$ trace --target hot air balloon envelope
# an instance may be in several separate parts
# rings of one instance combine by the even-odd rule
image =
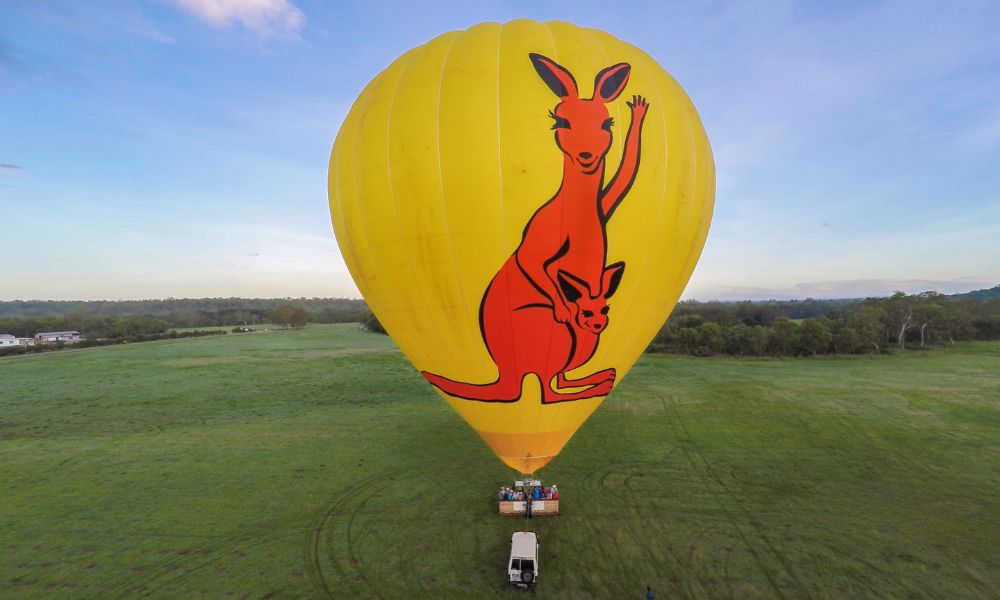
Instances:
[[[550,461],[622,378],[651,341],[677,301],[699,257],[709,226],[714,200],[714,167],[710,147],[694,106],[676,81],[644,52],[605,33],[560,22],[519,20],[503,24],[488,23],[443,35],[404,54],[368,84],[351,109],[338,133],[329,164],[329,199],[334,228],[346,264],[373,312],[414,366],[510,467],[529,474]]]

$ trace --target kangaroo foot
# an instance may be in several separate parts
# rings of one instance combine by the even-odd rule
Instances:
[[[557,374],[557,382],[556,387],[559,389],[601,384],[608,381],[613,384],[616,379],[616,370],[612,368],[599,371],[579,379],[572,380],[567,378],[564,373]]]
[[[553,390],[546,386],[543,386],[543,404],[548,404],[567,401],[584,399],[602,396],[607,396],[613,390],[613,381],[609,380],[605,380],[587,389],[581,391],[564,393]]]

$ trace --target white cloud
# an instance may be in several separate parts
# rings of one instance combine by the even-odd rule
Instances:
[[[216,27],[229,27],[235,24],[239,24],[263,37],[281,33],[293,35],[300,30],[305,21],[304,13],[287,0],[173,0],[178,6],[202,20]]]

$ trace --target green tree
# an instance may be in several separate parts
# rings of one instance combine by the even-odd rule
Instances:
[[[680,350],[684,353],[693,355],[697,354],[697,350],[699,343],[699,332],[697,327],[680,327],[678,333],[678,342]]]
[[[769,339],[769,328],[762,326],[756,325],[751,328],[751,354],[755,356],[760,356],[764,354],[767,348]]]
[[[725,347],[725,340],[721,326],[713,322],[702,323],[697,330],[697,341],[696,354],[700,356],[708,356],[721,353]]]
[[[825,352],[834,338],[828,327],[821,318],[811,318],[805,320],[799,328],[799,334],[798,339],[800,345],[805,352],[810,353],[815,357],[820,352]]]
[[[966,302],[951,302],[945,305],[943,314],[939,324],[939,335],[953,344],[956,339],[974,339],[977,333],[977,329],[974,325],[973,319]],[[991,339],[988,336],[984,339]]]
[[[768,334],[768,347],[772,354],[777,355],[791,355],[796,343],[797,325],[786,317],[780,316],[773,321]]]
[[[920,336],[920,347],[924,347],[932,333],[937,333],[943,324],[948,303],[947,297],[937,292],[929,291],[914,296],[914,320]]]
[[[863,304],[857,311],[847,317],[847,326],[858,334],[860,347],[865,349],[870,348],[877,353],[881,351],[881,345],[886,337],[886,330],[885,323],[888,318],[885,311],[882,307],[871,304]]]
[[[369,312],[362,322],[362,327],[367,330],[382,334],[387,334],[385,329],[372,312]]]
[[[847,325],[847,320],[841,322],[840,326],[833,335],[833,344],[837,353],[852,354],[859,352],[862,347],[862,342],[861,337],[857,331]]]
[[[726,345],[726,353],[735,354],[742,356],[749,352],[752,344],[752,329],[743,322],[739,322],[727,327],[725,331]]]
[[[286,329],[291,328],[302,328],[308,323],[309,315],[303,308],[290,304],[286,304],[270,311],[267,314],[268,320],[272,323],[281,326]]]
[[[897,290],[885,303],[885,309],[888,320],[887,323],[890,329],[894,334],[896,340],[897,346],[900,350],[905,349],[906,333],[914,326],[913,313],[914,302],[912,298],[908,296],[903,292]]]

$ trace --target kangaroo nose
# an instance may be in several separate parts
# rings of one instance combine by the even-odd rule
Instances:
[[[598,323],[596,323],[593,325],[595,329],[600,329],[603,327],[602,324]]]
[[[581,159],[586,160],[590,159],[593,155],[589,152],[580,152],[579,155]]]

